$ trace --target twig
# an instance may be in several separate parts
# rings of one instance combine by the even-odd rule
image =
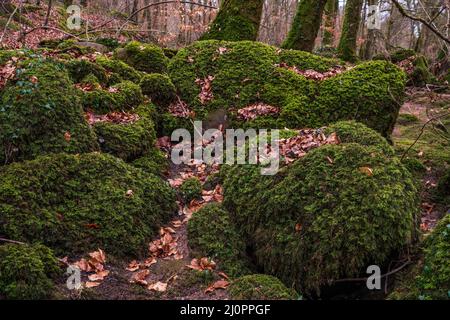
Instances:
[[[0,237],[0,242],[5,242],[20,245],[28,245],[25,243],[20,241],[12,240]],[[67,266],[71,265],[66,261],[64,259],[56,258],[59,262]]]
[[[391,0],[396,7],[402,15],[412,20],[420,22],[423,24],[431,31],[448,44],[450,44],[450,40],[428,22],[422,18],[414,16],[406,12],[405,8],[396,0]]]
[[[117,31],[116,36],[119,36],[125,26],[130,22],[132,18],[142,11],[147,9],[153,6],[157,6],[160,5],[173,3],[190,4],[212,9],[218,9],[216,6],[208,5],[191,1],[169,0],[171,1],[164,1],[153,3],[146,5],[130,14],[127,18],[123,25],[119,27]]]
[[[6,31],[13,18],[15,14],[19,8],[20,7],[15,7],[14,11],[13,11],[8,20],[6,24],[5,25],[2,35],[0,39],[0,43],[4,42],[3,41],[4,36],[6,33]]]
[[[24,33],[21,37],[25,37],[25,36],[34,32],[41,29],[48,30],[52,30],[60,32],[66,35],[74,38],[78,40],[80,40],[81,39],[77,36],[73,34],[67,32],[61,29],[53,27],[47,26],[38,26]]]
[[[418,141],[424,133],[424,131],[427,125],[434,121],[444,117],[450,115],[450,111],[449,113],[445,113],[431,118],[426,122],[424,124],[421,129],[421,131],[417,138],[415,140],[403,154],[401,158],[401,161],[403,161],[407,154]]]
[[[384,274],[379,277],[382,278],[383,278],[396,273],[398,272],[413,262],[409,258],[406,262],[397,268]],[[348,282],[356,282],[365,281],[369,278],[348,278],[344,279],[341,279],[333,281],[333,283]]]

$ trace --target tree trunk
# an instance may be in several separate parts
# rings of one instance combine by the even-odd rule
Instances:
[[[323,34],[322,46],[334,46],[334,38],[336,26],[337,13],[339,8],[339,0],[328,0],[325,6],[325,14]]]
[[[388,58],[389,54],[386,48],[386,41],[383,34],[381,30],[372,28],[371,29],[369,25],[366,42],[364,43],[363,54],[361,57],[366,60],[370,60],[377,55],[382,55]],[[368,0],[368,5],[370,6],[379,4],[379,0]],[[372,12],[369,12],[369,16],[376,13]]]
[[[211,25],[210,30],[201,37],[201,40],[213,39],[222,40],[233,41],[250,40],[255,41],[258,35],[264,0],[223,0],[218,15]]]
[[[358,31],[361,19],[361,12],[363,4],[363,0],[348,0],[345,9],[344,21],[340,40],[338,50],[340,57],[344,60],[352,62],[356,61],[357,39]]]
[[[328,0],[301,0],[298,6],[297,12],[288,36],[283,45],[283,48],[301,50],[311,52],[314,48],[315,41],[320,27],[325,5]]]

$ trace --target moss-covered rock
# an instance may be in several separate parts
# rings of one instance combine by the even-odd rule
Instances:
[[[135,83],[139,83],[141,78],[141,74],[135,69],[124,62],[120,60],[110,59],[104,56],[100,56],[96,58],[96,63],[102,67],[110,73],[108,80],[108,85],[113,85],[127,80]]]
[[[291,50],[282,50],[260,43],[243,41],[239,42],[201,41],[183,49],[172,59],[169,65],[170,76],[182,98],[193,108],[198,118],[203,119],[213,110],[224,108],[230,113],[230,118],[236,117],[236,110],[260,102],[280,108],[279,116],[272,116],[246,123],[234,121],[234,125],[253,127],[267,126],[280,128],[287,127],[319,127],[341,120],[357,120],[376,130],[386,137],[391,133],[403,98],[406,78],[402,70],[389,62],[383,61],[367,62],[337,76],[321,81],[314,81],[284,67],[285,65],[304,70],[315,69],[322,72],[328,70],[336,64],[336,60],[324,58],[310,54]],[[209,91],[206,100],[203,90]]]
[[[98,122],[93,125],[94,130],[97,135],[102,152],[109,153],[128,162],[133,161],[148,154],[154,146],[156,139],[156,135],[153,122],[144,106],[138,109],[136,114],[138,118],[137,122],[127,123]]]
[[[389,157],[377,147],[369,147],[353,143],[321,147],[311,151],[303,158],[284,168],[275,176],[262,176],[257,166],[236,166],[227,169],[224,185],[224,205],[232,215],[233,222],[247,238],[247,243],[254,248],[256,265],[265,273],[276,276],[286,284],[293,285],[304,293],[311,292],[336,279],[356,276],[369,265],[383,263],[394,251],[399,250],[416,238],[418,192],[410,174],[401,164],[398,159]]]
[[[98,79],[101,84],[106,84],[107,78],[106,70],[102,67],[97,64],[91,62],[83,59],[79,60],[74,60],[67,61],[66,65],[69,75],[74,83],[80,83],[82,79],[89,75],[94,75]]]
[[[0,295],[8,299],[43,299],[50,298],[54,286],[52,281],[60,272],[58,262],[53,253],[50,249],[42,245],[27,245],[7,244],[0,246]]]
[[[191,178],[189,178],[185,180],[181,186],[180,185],[179,191],[182,198],[185,203],[190,203],[192,200],[201,198],[202,194],[202,185],[199,179],[195,177]]]
[[[42,157],[21,163],[16,163],[0,168],[0,234],[9,238],[30,243],[39,241],[54,249],[57,254],[77,254],[100,248],[111,254],[122,255],[130,254],[136,255],[144,251],[147,241],[156,235],[157,227],[163,223],[176,211],[175,194],[166,182],[155,176],[145,174],[139,169],[135,168],[112,156],[96,153],[77,155],[60,154]]]
[[[138,106],[144,101],[144,98],[140,86],[130,81],[125,81],[112,86],[108,89],[104,89],[98,88],[92,91],[82,92],[82,102],[84,109],[93,111],[100,114],[104,114],[115,111],[129,111]]]
[[[160,74],[149,74],[144,76],[141,80],[140,84],[143,94],[149,97],[153,103],[157,104],[158,106],[165,107],[169,106],[169,104],[175,100],[176,96],[176,89],[170,78],[166,75]]]
[[[233,281],[229,287],[228,291],[232,299],[239,300],[295,300],[299,298],[299,295],[293,289],[289,289],[278,279],[272,276],[261,274],[254,274],[241,277]]]
[[[450,206],[450,169],[447,169],[447,170],[439,179],[437,188],[436,193],[436,200],[441,203],[446,204],[444,205]]]
[[[9,82],[1,94],[0,119],[0,163],[4,164],[19,160],[31,159],[39,155],[58,152],[77,153],[96,151],[98,146],[94,132],[90,129],[83,116],[83,112],[79,97],[75,94],[67,73],[63,65],[53,61],[39,58],[21,63],[13,80]]]
[[[450,294],[449,290],[450,286],[450,214],[447,214],[438,224],[435,229],[425,240],[423,244],[423,258],[410,270],[401,276],[393,291],[388,298],[394,300],[410,300],[414,299],[427,300],[450,300]]]
[[[149,73],[165,73],[167,70],[167,66],[169,59],[165,56],[163,51],[161,48],[151,44],[140,43],[136,41],[132,41],[127,44],[124,48],[120,48],[115,51],[114,56],[115,58],[123,61],[133,67],[137,70]]]
[[[357,143],[364,146],[374,146],[379,148],[383,151],[388,155],[394,155],[394,150],[389,144],[385,138],[384,138],[378,133],[372,129],[361,123],[354,121],[342,121],[331,125],[324,130],[326,134],[336,133],[342,143]]]
[[[417,283],[421,296],[418,298],[425,299],[450,299],[450,294],[449,290],[450,286],[450,214],[447,214],[439,223],[436,228],[428,238],[424,241],[424,263],[423,270],[417,279]]]
[[[131,163],[133,166],[141,169],[145,172],[149,174],[153,174],[158,176],[162,176],[167,172],[169,168],[169,164],[168,160],[166,156],[163,152],[156,148],[152,148],[152,149],[148,151],[145,155],[137,159]]]
[[[401,48],[403,49],[399,49],[391,53],[390,57],[392,62],[394,63],[398,63],[404,60],[414,56],[416,55],[416,52],[414,50],[410,49],[405,49]]]
[[[355,120],[363,123],[382,134],[383,136],[388,137],[392,131],[396,122],[402,100],[403,101],[405,85],[405,75],[397,66],[385,61],[371,61],[357,66],[349,71],[335,77],[325,80],[319,84],[319,93],[314,102],[314,112],[323,116],[323,122],[330,123],[344,119],[351,120]]]
[[[230,218],[230,214],[222,208],[220,204],[208,204],[194,214],[188,225],[188,233],[189,245],[195,255],[202,257],[210,257],[218,264],[219,268],[225,272],[230,276],[235,277],[250,273],[248,259],[245,255],[246,246],[241,236],[237,231]]]

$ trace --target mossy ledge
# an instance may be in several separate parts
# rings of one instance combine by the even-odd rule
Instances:
[[[245,123],[234,121],[233,125],[239,126],[283,128],[321,127],[340,120],[355,120],[365,124],[387,137],[391,134],[403,99],[406,77],[401,69],[387,61],[373,61],[362,63],[341,74],[323,81],[315,81],[280,66],[280,63],[303,70],[311,69],[323,72],[329,70],[339,62],[335,60],[321,57],[306,52],[291,50],[283,50],[264,44],[250,41],[232,42],[210,40],[197,42],[179,51],[169,64],[170,76],[180,95],[194,110],[198,118],[207,118],[208,113],[225,107],[231,118],[235,120],[236,110],[261,102],[280,108],[279,117],[262,117],[253,122]],[[211,77],[210,86],[210,99],[200,99],[201,87],[197,81]]]
[[[144,252],[147,241],[157,234],[156,230],[176,211],[175,194],[168,184],[156,176],[144,174],[140,169],[135,168],[112,156],[98,153],[77,155],[58,154],[20,163],[16,163],[0,168],[0,234],[12,239],[29,243],[39,241],[55,250],[55,253],[64,255],[83,253],[100,248],[114,255],[138,255]]]
[[[417,238],[418,191],[411,175],[398,159],[388,156],[378,147],[349,143],[340,145],[324,146],[309,152],[305,157],[282,169],[273,177],[260,175],[259,168],[252,166],[240,166],[228,167],[224,184],[224,206],[231,212],[232,221],[245,236],[255,253],[255,263],[264,273],[276,276],[288,286],[293,286],[303,293],[319,292],[321,287],[341,278],[358,276],[368,264],[382,264],[391,254],[401,250]]]

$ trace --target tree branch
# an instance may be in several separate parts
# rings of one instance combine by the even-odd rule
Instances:
[[[119,28],[117,32],[117,37],[121,33],[124,27],[129,23],[131,19],[139,13],[153,6],[157,6],[160,5],[173,3],[190,4],[199,6],[212,9],[218,9],[217,7],[209,5],[199,3],[191,1],[169,0],[171,1],[164,1],[153,3],[146,5],[130,14],[127,18],[123,25]]]
[[[450,44],[450,39],[445,36],[433,26],[428,22],[424,19],[419,17],[414,16],[406,12],[405,8],[396,0],[391,0],[395,6],[403,16],[415,21],[421,22],[424,25],[431,31],[448,44]]]

